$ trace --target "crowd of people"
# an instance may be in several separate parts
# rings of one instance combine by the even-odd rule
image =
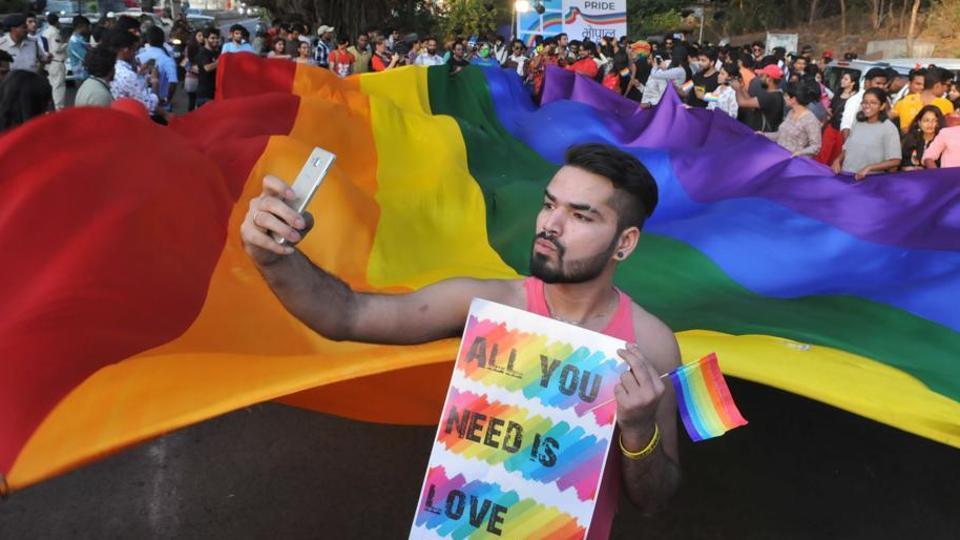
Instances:
[[[836,90],[824,85],[824,67],[833,60],[829,50],[816,59],[808,45],[795,55],[778,46],[769,55],[761,41],[742,46],[687,43],[681,35],[648,42],[604,37],[598,42],[571,39],[565,34],[523,42],[495,35],[444,40],[373,27],[351,39],[338,35],[335,28],[321,24],[313,33],[304,23],[275,20],[269,28],[260,28],[252,39],[246,27],[234,24],[224,42],[217,27],[191,29],[184,17],[177,20],[168,38],[161,29],[131,17],[106,18],[94,25],[82,16],[74,18],[72,36],[64,40],[56,14],[49,14],[46,29],[39,36],[36,16],[11,14],[3,23],[7,32],[0,41],[0,97],[0,129],[9,128],[47,110],[65,107],[65,76],[68,68],[79,87],[74,105],[108,105],[117,98],[131,98],[141,103],[155,120],[164,122],[180,84],[188,98],[187,111],[202,106],[215,96],[217,62],[222,54],[247,53],[326,68],[342,77],[412,65],[449,65],[453,74],[470,65],[514,70],[536,100],[542,94],[547,66],[571,70],[647,108],[657,104],[671,85],[686,107],[710,109],[737,119],[797,155],[809,157],[860,179],[877,172],[960,166],[960,127],[946,127],[960,122],[960,88],[953,72],[937,66],[918,66],[904,79],[894,69],[871,68],[860,81],[851,70],[844,73]]]

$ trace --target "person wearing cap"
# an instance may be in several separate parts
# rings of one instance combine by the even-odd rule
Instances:
[[[330,67],[329,58],[330,53],[335,47],[333,40],[335,28],[327,25],[321,25],[317,31],[319,38],[314,53],[314,60],[316,65],[320,67],[326,68]]]
[[[26,16],[21,14],[12,14],[4,17],[3,24],[8,33],[0,38],[0,49],[10,55],[14,59],[10,64],[10,70],[24,70],[38,73],[42,64],[47,60],[37,40],[28,35],[27,20]]]
[[[783,78],[783,72],[774,62],[756,70],[756,77],[747,88],[739,81],[732,81],[731,85],[737,93],[737,102],[744,122],[753,129],[760,132],[776,132],[784,116],[784,101],[779,90],[780,82]]]
[[[833,61],[833,53],[831,50],[827,49],[822,54],[822,64],[825,66],[829,64]]]

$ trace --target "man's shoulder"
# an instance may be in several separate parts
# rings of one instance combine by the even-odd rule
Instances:
[[[637,344],[652,363],[653,363],[660,373],[666,373],[678,365],[680,361],[679,348],[673,331],[660,319],[633,301],[632,306],[632,316]]]

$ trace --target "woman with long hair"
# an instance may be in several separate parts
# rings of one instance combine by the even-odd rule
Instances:
[[[907,171],[923,169],[923,157],[924,153],[936,136],[945,125],[945,118],[940,108],[934,105],[927,105],[919,112],[909,126],[907,133],[903,136],[902,147],[901,170]]]
[[[196,108],[197,98],[197,90],[199,82],[199,69],[197,66],[197,56],[199,52],[204,46],[205,41],[202,30],[197,30],[192,36],[189,43],[187,43],[185,52],[181,60],[181,64],[184,68],[185,72],[184,81],[184,90],[187,94],[188,98],[188,111],[192,111]]]
[[[47,112],[52,104],[52,88],[46,78],[30,71],[22,70],[14,70],[7,75],[0,84],[0,131],[11,129]]]
[[[307,42],[301,41],[298,45],[297,51],[297,55],[294,59],[295,62],[305,64],[314,65],[315,63],[312,57],[311,50],[311,45]]]
[[[290,60],[292,58],[286,54],[286,40],[278,37],[273,41],[272,45],[272,49],[268,52],[267,57],[269,58]]]
[[[860,110],[845,142],[843,151],[831,166],[835,173],[845,172],[854,174],[855,180],[861,180],[870,174],[888,171],[895,168],[900,164],[901,156],[899,129],[887,117],[888,97],[886,91],[874,86],[864,92]]]
[[[844,107],[848,99],[857,93],[859,89],[858,81],[848,72],[844,72],[840,80],[840,90],[833,97],[830,103],[830,119],[823,130],[821,150],[816,157],[817,161],[828,165],[833,163],[843,150],[843,139],[840,128]]]

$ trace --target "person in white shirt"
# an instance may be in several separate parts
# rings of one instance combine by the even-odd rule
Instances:
[[[506,68],[514,68],[519,76],[524,80],[526,73],[526,66],[528,59],[525,54],[525,47],[522,41],[515,38],[511,44],[511,49],[510,54],[502,65]]]
[[[704,95],[704,101],[707,101],[707,110],[720,110],[736,120],[738,114],[739,108],[735,90],[729,84],[731,80],[736,80],[740,78],[739,67],[734,63],[723,64],[721,69],[718,73],[718,81],[719,85],[713,92],[709,92]]]
[[[38,73],[43,63],[48,60],[38,41],[30,36],[26,17],[21,14],[10,14],[3,19],[3,26],[8,33],[0,37],[0,50],[4,51],[13,59],[9,66],[10,71],[23,70]]]
[[[507,58],[510,53],[506,44],[503,36],[497,35],[495,39],[492,51],[492,55],[498,62],[501,66],[505,63]]]
[[[131,98],[143,104],[149,114],[165,117],[167,112],[160,105],[160,99],[146,82],[143,76],[149,74],[152,86],[159,86],[159,76],[156,69],[150,64],[143,66],[136,72],[134,68],[139,40],[136,36],[122,29],[114,28],[110,32],[105,40],[106,44],[115,51],[117,56],[114,77],[110,85],[111,93],[114,99]]]
[[[884,88],[887,82],[887,76],[886,71],[882,68],[872,68],[867,71],[864,82],[864,88],[849,98],[845,103],[840,126],[840,130],[845,140],[848,137],[851,129],[856,121],[857,115],[860,111],[864,93],[867,89],[875,87]]]
[[[48,51],[50,55],[50,63],[46,66],[48,79],[52,89],[53,100],[56,110],[60,110],[65,107],[66,85],[66,64],[68,44],[62,39],[59,21],[59,16],[55,13],[50,13],[47,17],[48,26],[42,33],[47,42]]]
[[[426,53],[416,56],[415,65],[430,66],[434,66],[443,65],[445,62],[442,56],[438,55],[438,43],[436,38],[432,37],[428,37],[425,41],[426,45]]]

